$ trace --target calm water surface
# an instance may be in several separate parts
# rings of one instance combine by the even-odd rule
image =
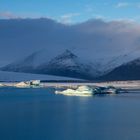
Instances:
[[[53,89],[16,89],[12,88],[2,89],[1,87],[0,92],[0,140],[140,140],[140,93],[130,93],[122,94],[114,96],[86,97],[74,97],[59,95],[55,95]]]

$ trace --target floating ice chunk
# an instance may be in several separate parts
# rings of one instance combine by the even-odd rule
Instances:
[[[28,87],[39,87],[40,85],[40,80],[32,80],[30,81],[21,82],[16,84],[15,83],[15,87],[19,87],[23,88]]]
[[[61,94],[69,96],[92,96],[93,94],[93,89],[87,86],[80,86],[76,89],[68,89],[61,91],[55,91],[56,94]]]

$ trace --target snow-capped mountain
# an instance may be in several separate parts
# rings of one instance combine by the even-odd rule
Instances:
[[[33,72],[33,71],[35,67],[35,62],[37,54],[37,52],[34,53],[30,55],[26,58],[12,63],[7,65],[0,70],[6,71],[21,72]]]
[[[56,75],[66,76],[79,78],[84,79],[92,79],[98,76],[100,73],[97,68],[96,70],[90,62],[84,63],[81,58],[72,53],[71,51],[67,50],[66,51],[52,59],[47,63],[42,64],[38,67],[39,73],[47,74]]]
[[[69,50],[65,50],[65,51],[55,57],[48,60],[45,51],[40,51],[36,52],[21,60],[10,64],[2,68],[1,69],[1,70],[6,71],[23,72],[30,73],[45,74],[61,76],[73,77],[76,78],[92,80],[94,79],[98,79],[98,77],[102,77],[104,80],[104,76],[107,75],[111,74],[112,76],[112,72],[116,71],[116,69],[123,67],[126,65],[128,65],[131,61],[133,62],[139,54],[139,51],[135,51],[127,54],[128,55],[122,55],[108,59],[108,61],[98,60],[98,63],[96,60],[95,62],[86,60],[83,58],[79,56],[78,56],[71,51]],[[115,77],[117,74],[114,75],[114,76]],[[109,78],[108,79],[111,77],[109,76],[108,76]]]
[[[136,59],[127,63],[124,64],[120,66],[115,68],[115,69],[103,76],[98,79],[109,80],[139,80],[140,78],[140,58],[139,58],[137,59]]]
[[[140,57],[140,26],[134,23],[121,21],[117,21],[107,22],[100,20],[90,20],[86,22],[73,25],[66,25],[57,22],[51,19],[13,19],[11,20],[0,20],[0,67],[2,67],[2,70],[8,71],[12,71],[34,73],[40,73],[58,75],[63,75],[71,77],[80,77],[88,79],[94,79],[100,77],[109,73],[114,70],[118,67],[136,59]],[[4,63],[6,65],[3,67]]]
[[[55,57],[49,61],[44,62],[44,60],[37,64],[39,58],[40,61],[40,57],[38,56],[44,57],[39,53],[41,52],[37,52],[32,54],[26,58],[20,61],[12,63],[2,68],[1,70],[6,71],[22,72],[33,73],[46,74],[63,76],[80,78],[83,79],[93,79],[99,75],[100,75],[100,71],[99,71],[93,67],[93,64],[89,62],[84,63],[83,59],[77,56],[70,51],[68,49],[61,54]],[[47,56],[46,57],[47,59]]]
[[[104,70],[103,74],[101,75],[104,75],[110,72],[116,68],[122,66],[120,65],[124,65],[134,60],[139,58],[140,54],[140,50],[136,49],[136,50],[131,51],[126,54],[120,55],[116,57],[112,57],[108,62],[103,65],[102,70]]]

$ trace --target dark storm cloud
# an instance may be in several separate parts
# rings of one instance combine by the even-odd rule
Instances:
[[[12,19],[10,20],[0,20],[0,56],[1,62],[8,63],[12,61],[28,55],[31,53],[45,48],[46,50],[47,58],[57,54],[68,48],[85,57],[93,57],[99,58],[105,55],[112,56],[121,53],[119,52],[125,53],[137,49],[139,49],[140,45],[140,25],[133,22],[123,21],[116,21],[106,22],[102,20],[90,20],[86,22],[74,25],[64,25],[60,23],[54,21],[50,19]]]

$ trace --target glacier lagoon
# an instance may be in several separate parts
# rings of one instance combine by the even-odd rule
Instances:
[[[140,108],[139,110],[140,102],[140,92],[138,91],[134,93],[119,94],[114,96],[107,96],[85,97],[76,97],[59,95],[55,95],[54,92],[55,90],[52,88],[25,89],[9,88],[0,88],[0,140],[50,140],[108,140],[108,139],[115,140],[121,139],[126,140],[138,140],[140,137],[140,120],[139,122],[140,114]]]

